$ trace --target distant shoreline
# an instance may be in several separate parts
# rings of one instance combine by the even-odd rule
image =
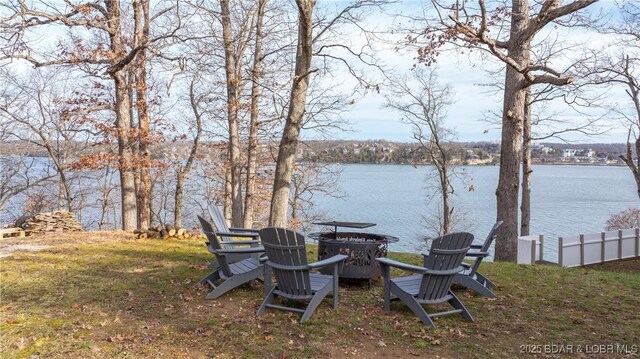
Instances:
[[[532,163],[533,166],[547,165],[552,166],[575,166],[598,167],[628,167],[623,163],[608,164],[588,163],[553,161],[537,162]],[[390,165],[423,166],[434,166],[430,163],[424,163],[416,164],[406,163],[384,162],[319,162],[321,163],[341,165],[377,165],[381,166]],[[495,166],[499,168],[499,163],[467,163],[467,164],[456,163],[452,165],[455,166],[489,167]],[[37,154],[35,155],[28,155],[27,158],[50,158],[46,155]],[[295,163],[307,163],[311,161],[299,160]],[[4,156],[12,156],[8,154]]]
[[[545,162],[543,163],[534,163],[531,165],[536,166],[546,165],[553,166],[573,166],[596,167],[628,167],[624,164],[607,164],[585,163],[556,162]],[[385,166],[392,165],[415,166],[434,166],[430,163],[415,164],[405,163],[383,163],[361,162],[326,162],[327,164],[346,165],[376,165]],[[499,164],[455,164],[452,166],[462,166],[485,167],[499,167]],[[295,163],[304,163],[309,161],[298,161]]]

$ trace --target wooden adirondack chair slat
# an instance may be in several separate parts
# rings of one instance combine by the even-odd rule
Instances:
[[[479,253],[483,253],[487,255],[480,255],[472,257],[474,262],[462,272],[455,276],[454,282],[464,286],[486,297],[495,298],[495,294],[491,289],[496,288],[496,285],[477,271],[482,261],[488,254],[489,249],[496,237],[497,231],[502,224],[502,221],[498,221],[492,228],[481,247]],[[474,252],[473,250],[468,253]]]
[[[220,245],[216,231],[211,224],[201,216],[197,216],[203,231],[207,237],[208,249],[213,253],[216,258],[216,266],[213,271],[206,277],[201,280],[200,283],[210,285],[213,289],[206,297],[206,299],[215,299],[232,289],[256,279],[262,279],[264,271],[263,266],[256,257],[248,256],[246,253],[228,258],[237,253],[228,253],[234,250],[231,248],[224,248]],[[264,248],[258,247],[253,249],[254,254],[257,255],[264,252]],[[217,285],[214,283],[218,280],[223,280]],[[219,252],[224,249],[225,253]]]
[[[208,210],[210,218],[217,233],[231,233],[242,234],[243,237],[255,240],[259,237],[257,232],[248,233],[247,231],[255,231],[251,229],[231,230],[228,226],[223,214],[223,210],[218,206],[213,206],[209,205]],[[232,254],[227,254],[226,258],[228,262],[237,262],[250,257],[258,258],[259,254],[253,253],[234,253]],[[231,242],[235,239],[229,236],[219,236],[223,242]],[[224,245],[223,243],[222,248],[225,249],[233,248],[232,246]],[[258,247],[258,244],[252,244],[251,247]]]
[[[425,257],[423,273],[419,274],[391,279],[389,267],[394,266],[413,271],[419,271],[420,267],[404,266],[398,262],[384,258],[376,259],[381,263],[385,286],[384,290],[385,310],[389,311],[392,295],[406,304],[421,320],[426,325],[435,327],[431,318],[445,315],[462,314],[465,319],[473,321],[469,312],[451,290],[451,285],[457,272],[464,270],[461,264],[473,240],[473,235],[469,233],[453,233],[438,238],[433,241],[429,255]],[[455,309],[449,311],[430,314],[421,306],[447,302]]]
[[[334,260],[330,264],[334,266],[334,275],[327,275],[311,272],[307,260],[304,236],[298,233],[282,228],[271,227],[260,230],[260,237],[265,249],[268,259],[265,265],[273,271],[276,284],[267,294],[257,313],[261,314],[268,308],[284,310],[302,313],[301,322],[306,321],[315,310],[320,303],[329,293],[333,292],[333,307],[337,308],[338,298],[338,266],[348,257],[344,255],[333,256]],[[291,300],[298,300],[309,301],[307,307],[303,310],[273,303],[276,297],[281,297]]]

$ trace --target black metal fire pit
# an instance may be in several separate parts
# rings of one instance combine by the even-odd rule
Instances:
[[[372,279],[381,276],[381,270],[379,264],[375,259],[382,257],[386,257],[389,243],[397,242],[398,238],[393,236],[370,233],[344,232],[324,232],[311,235],[318,240],[318,261],[338,254],[343,254],[349,256],[346,260],[342,271],[340,275],[341,278]],[[332,274],[330,268],[320,271],[325,274]]]

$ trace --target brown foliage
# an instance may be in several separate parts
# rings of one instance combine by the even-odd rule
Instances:
[[[640,228],[640,209],[636,208],[631,208],[613,215],[607,220],[606,225],[606,230],[613,230],[633,228]]]

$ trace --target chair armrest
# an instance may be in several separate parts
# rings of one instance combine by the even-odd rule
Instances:
[[[239,232],[256,233],[256,235],[259,231],[258,229],[244,228],[236,228],[232,227],[228,229],[232,232]]]
[[[222,245],[233,245],[231,246],[240,245],[247,245],[258,244],[261,242],[258,240],[242,240],[240,241],[220,241],[219,243]]]
[[[480,249],[484,246],[480,244],[472,244],[470,247],[470,248],[475,249]]]
[[[389,259],[390,258],[376,258],[376,259],[381,265],[385,265],[390,266],[404,270],[417,273],[423,273],[427,271],[427,269],[423,267],[408,264]]]
[[[309,269],[313,269],[330,265],[338,263],[348,258],[348,256],[346,255],[339,254],[313,263],[308,264]]]
[[[464,256],[469,257],[481,257],[483,258],[488,256],[490,254],[487,252],[469,252]]]
[[[484,257],[482,258],[489,256],[489,252],[467,252],[465,255],[465,257]],[[427,258],[429,254],[427,253],[422,253],[422,255],[426,260],[426,256]],[[477,246],[480,247],[482,246]],[[473,249],[473,246],[472,247]]]
[[[264,247],[251,247],[249,248],[242,248],[228,249],[224,249],[216,250],[216,253],[222,255],[238,253],[261,253],[265,252]]]
[[[255,238],[259,237],[259,233],[254,233],[228,232],[214,232],[219,236],[237,237],[250,238]]]
[[[424,274],[443,275],[451,275],[456,274],[464,270],[463,266],[459,266],[455,268],[450,270],[434,270],[426,269],[424,270]]]

